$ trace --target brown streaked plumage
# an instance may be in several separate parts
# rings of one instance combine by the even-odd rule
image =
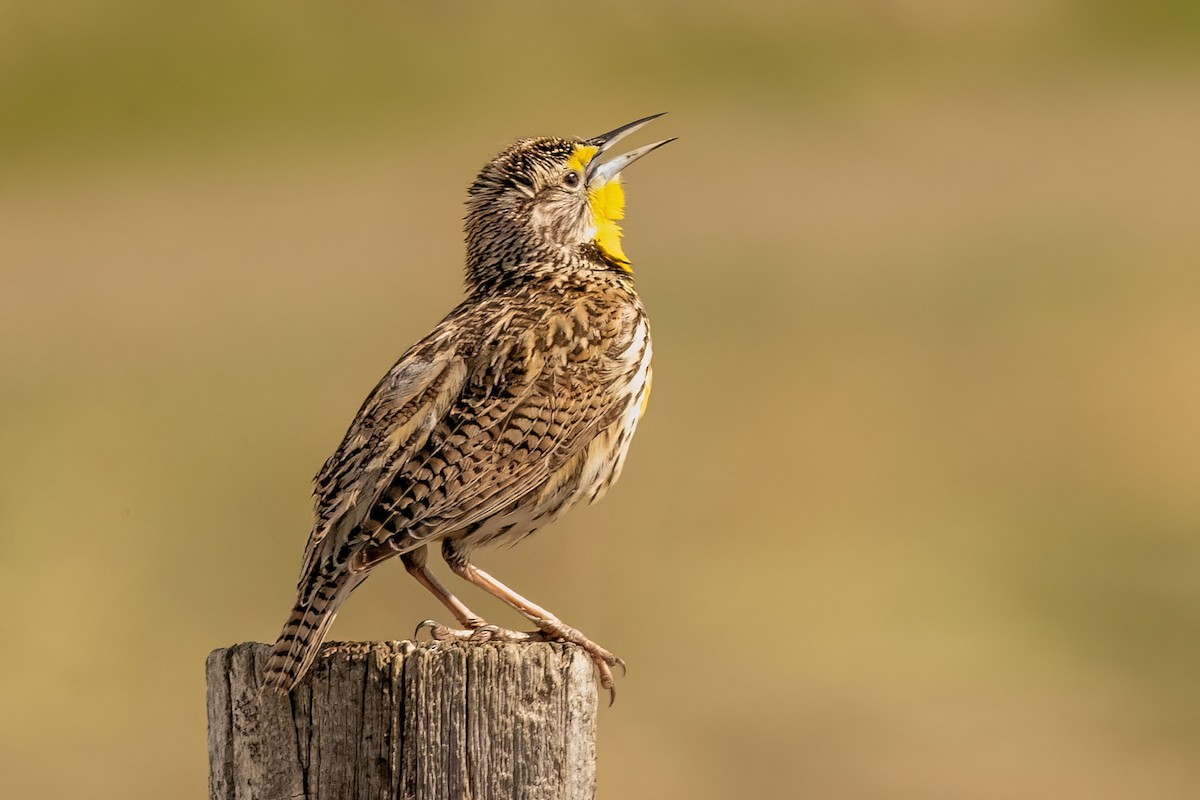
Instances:
[[[618,222],[623,212],[619,171],[664,141],[606,161],[601,157],[618,140],[656,117],[647,118],[590,140],[547,138],[519,140],[486,165],[470,188],[466,224],[468,297],[424,338],[405,353],[367,397],[341,443],[315,478],[315,520],[298,582],[296,602],[266,666],[266,684],[286,692],[304,676],[342,602],[378,563],[399,554],[407,570],[445,605],[463,627],[457,631],[426,621],[435,638],[564,640],[581,646],[594,658],[603,687],[613,690],[611,668],[621,660],[469,563],[474,547],[517,542],[581,501],[594,502],[617,479],[650,390],[651,347],[648,322],[621,246]],[[539,630],[529,635],[489,625],[449,592],[426,567],[427,545],[438,543],[452,571],[495,595],[528,617]]]

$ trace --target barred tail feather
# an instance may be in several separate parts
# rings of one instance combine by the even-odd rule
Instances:
[[[333,583],[324,583],[306,600],[299,600],[287,620],[265,666],[263,681],[265,687],[284,694],[292,690],[308,670],[317,654],[329,628],[334,620],[338,606],[359,581],[353,580],[339,586]]]

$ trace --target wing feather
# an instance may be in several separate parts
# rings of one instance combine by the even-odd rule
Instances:
[[[595,365],[548,361],[535,357],[536,373],[523,372],[525,385],[501,387],[506,390],[466,401],[450,415],[468,415],[477,422],[481,416],[491,419],[475,432],[470,442],[461,441],[452,428],[437,432],[430,446],[436,452],[470,446],[462,454],[464,480],[445,487],[420,515],[412,518],[403,533],[393,534],[389,545],[403,552],[423,542],[475,525],[541,488],[558,470],[581,452],[598,433],[619,420],[627,402],[627,395],[619,384],[626,376],[613,369],[596,376]],[[406,497],[412,489],[407,489],[396,500]]]
[[[325,463],[314,480],[316,522],[306,550],[299,586],[311,585],[311,576],[345,560],[337,551],[350,544],[350,539],[399,470],[426,446],[430,436],[458,398],[467,377],[466,363],[453,351],[416,347],[399,360],[366,399],[337,450]]]
[[[301,574],[300,589],[320,582],[313,578],[343,570],[358,572],[386,557],[474,526],[535,493],[628,409],[629,387],[638,359],[625,356],[639,337],[629,334],[593,339],[586,352],[547,354],[539,343],[547,334],[547,317],[527,322],[523,336],[498,336],[514,319],[507,310],[479,324],[460,318],[455,337],[433,335],[402,358],[369,396],[337,451],[316,477],[317,518]],[[478,339],[467,332],[475,325],[484,332]]]

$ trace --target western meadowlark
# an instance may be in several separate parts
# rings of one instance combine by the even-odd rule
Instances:
[[[661,115],[650,116],[590,139],[536,138],[518,140],[488,163],[470,187],[465,225],[467,298],[399,359],[367,397],[341,443],[314,478],[315,523],[306,548],[295,603],[267,664],[265,682],[283,693],[293,688],[309,667],[341,603],[381,561],[398,554],[409,573],[444,604],[463,628],[451,629],[430,621],[422,623],[437,639],[566,641],[580,646],[594,659],[601,686],[613,692],[612,668],[623,661],[469,562],[476,546],[515,543],[582,501],[595,502],[618,477],[651,388],[651,343],[648,321],[620,241],[624,199],[620,171],[673,138],[610,159],[605,155],[615,143]],[[533,634],[490,626],[449,591],[427,567],[427,546],[438,541],[450,570],[512,606],[536,625]]]

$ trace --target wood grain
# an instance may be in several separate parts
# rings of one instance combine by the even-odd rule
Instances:
[[[574,646],[546,643],[453,643],[374,642],[325,644],[310,674],[289,697],[260,689],[269,645],[248,642],[212,652],[207,663],[210,775],[211,800],[326,800],[352,798],[423,800],[526,798],[533,800],[590,800],[594,795],[597,692],[590,659]]]

